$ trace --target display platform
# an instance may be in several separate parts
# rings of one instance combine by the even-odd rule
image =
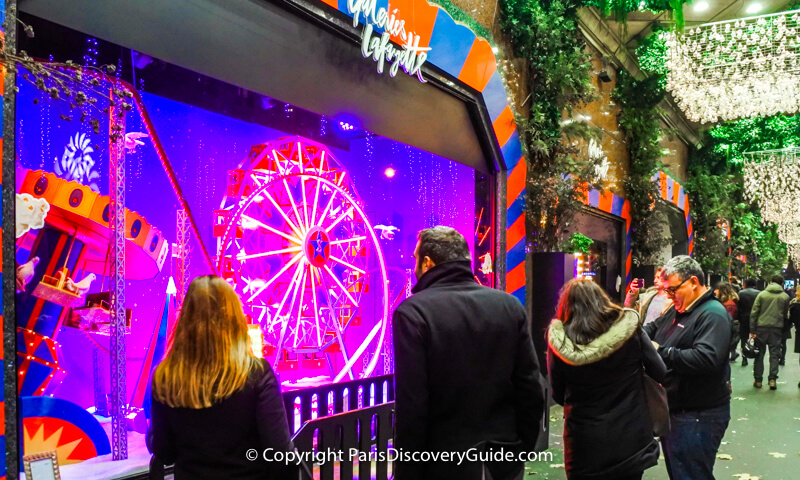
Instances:
[[[128,431],[128,459],[119,461],[111,461],[112,454],[99,456],[74,464],[60,466],[61,480],[106,480],[114,478],[123,478],[131,475],[148,473],[151,455],[146,447],[144,434]],[[107,417],[95,416],[102,425],[107,435],[111,438],[111,419]],[[25,480],[25,475],[21,473],[20,478]]]

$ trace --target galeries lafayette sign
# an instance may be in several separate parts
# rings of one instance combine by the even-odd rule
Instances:
[[[357,27],[362,14],[365,21],[362,32],[361,51],[365,58],[372,57],[377,64],[378,73],[383,73],[385,63],[390,61],[389,74],[394,77],[401,66],[408,75],[416,76],[421,82],[425,83],[420,70],[427,58],[428,47],[419,47],[420,36],[413,32],[405,32],[405,20],[400,20],[397,15],[397,8],[390,12],[385,8],[377,8],[377,0],[348,0],[348,10],[353,16],[353,26]],[[403,42],[400,48],[391,43],[391,37],[400,38]],[[383,34],[375,33],[375,29],[383,30]]]

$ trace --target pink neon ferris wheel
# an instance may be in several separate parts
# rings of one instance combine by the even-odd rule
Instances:
[[[387,338],[388,310],[388,276],[379,241],[347,172],[325,146],[301,137],[291,137],[255,146],[241,168],[230,172],[227,195],[217,213],[215,233],[218,237],[218,271],[232,284],[242,300],[245,310],[261,328],[268,346],[266,352],[275,369],[281,372],[296,372],[293,376],[329,375],[335,381],[370,376],[375,369]]]

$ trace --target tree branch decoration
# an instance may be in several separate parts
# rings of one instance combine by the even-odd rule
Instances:
[[[106,116],[112,113],[121,119],[132,108],[131,93],[114,85],[116,79],[110,75],[116,73],[116,65],[104,65],[100,67],[81,65],[69,60],[65,62],[47,62],[32,58],[24,50],[17,53],[6,52],[4,39],[0,39],[0,65],[8,71],[16,73],[18,77],[34,86],[48,98],[57,101],[63,107],[60,119],[69,122],[77,118],[80,123],[89,123],[95,134],[99,133],[101,115]],[[35,34],[33,28],[17,18],[16,11],[10,11],[3,25],[5,29],[17,27],[15,23],[19,23],[28,37],[33,38]],[[121,127],[113,124],[110,136],[114,142],[120,140]],[[34,98],[33,103],[38,104],[41,100]]]

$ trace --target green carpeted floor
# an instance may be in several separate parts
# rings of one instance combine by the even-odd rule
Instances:
[[[733,392],[731,403],[731,421],[721,446],[715,468],[716,479],[765,480],[800,480],[800,389],[797,384],[800,379],[799,355],[793,352],[794,339],[790,343],[785,366],[781,367],[776,391],[769,390],[765,380],[763,389],[753,388],[753,361],[746,367],[741,367],[741,357],[731,364]],[[551,411],[551,433],[550,450],[553,454],[553,461],[533,462],[527,464],[527,478],[561,480],[567,478],[563,469],[563,450],[560,442],[563,423],[562,409],[556,405]],[[646,471],[644,480],[662,480],[668,478],[662,457],[658,465]],[[768,358],[765,367],[768,372]]]

